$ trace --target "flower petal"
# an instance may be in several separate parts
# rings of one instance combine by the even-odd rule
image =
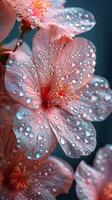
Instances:
[[[3,1],[0,1],[0,42],[6,38],[12,29],[15,23],[16,19],[16,15],[15,11],[11,5],[7,2]]]
[[[111,177],[112,179],[112,173],[111,175],[112,169],[112,145],[106,145],[105,147],[100,149],[97,154],[94,162],[94,167],[106,177],[107,179]]]
[[[31,167],[31,176],[33,181],[37,180],[38,184],[43,185],[44,185],[45,188],[50,191],[51,194],[53,194],[53,196],[56,196],[60,194],[67,193],[68,193],[69,190],[74,179],[74,173],[72,169],[69,164],[62,160],[54,157],[51,157],[45,161],[44,162],[41,166],[40,164],[40,169],[39,167],[38,164],[33,164],[33,170]],[[35,185],[35,183],[32,184]],[[38,167],[39,169],[38,171]]]
[[[89,200],[96,200],[98,197],[98,193],[102,185],[103,179],[103,178],[102,174],[97,171],[94,169],[90,167],[83,161],[79,164],[79,165],[76,171],[75,176],[76,184],[76,188],[77,194],[80,200],[86,199]]]
[[[54,109],[48,114],[50,123],[50,125],[56,136],[62,148],[66,154],[67,155],[74,158],[76,157],[85,156],[91,153],[94,149],[96,145],[96,133],[94,128],[90,122],[88,122],[77,116],[70,115],[70,114],[61,109]]]
[[[60,69],[58,77],[60,80],[61,84],[65,84],[64,85],[68,84],[71,89],[71,90],[75,90],[75,91],[79,89],[88,83],[92,78],[94,72],[96,56],[95,53],[96,50],[93,44],[89,41],[83,38],[75,38],[75,39],[71,41],[66,44],[62,54],[61,53],[59,63]]]
[[[58,29],[54,26],[49,26],[48,29],[42,29],[35,35],[33,43],[33,54],[37,70],[39,73],[40,81],[41,79],[41,84],[45,84],[51,81],[52,81],[52,84],[53,90],[56,85],[61,84],[65,85],[68,84],[75,90],[80,88],[88,83],[92,78],[92,77],[94,70],[96,57],[95,52],[95,48],[92,43],[87,40],[83,38],[75,38],[74,40],[70,41],[66,41],[66,38],[62,38],[56,41],[55,40],[57,36]]]
[[[17,113],[14,122],[14,131],[18,140],[18,147],[20,147],[25,150],[25,152],[27,155],[29,159],[38,159],[48,154],[53,150],[54,150],[55,140],[54,134],[52,134],[52,131],[48,123],[47,117],[45,113],[41,110],[38,110],[34,112],[25,108],[21,108]]]
[[[7,123],[10,121],[8,120],[10,119],[6,120],[6,116],[5,117],[3,116],[7,114],[5,112],[5,107],[2,111],[0,106],[0,166],[4,168],[6,167],[7,168],[12,164],[14,164],[19,161],[21,156],[19,151],[18,150],[16,145],[17,143],[16,138],[12,130],[12,125],[11,123]],[[7,163],[5,167],[4,163]],[[11,109],[14,110],[14,108]],[[9,116],[7,117],[9,118]],[[3,114],[4,112],[4,115]]]
[[[4,80],[1,80],[5,78],[3,77],[1,77],[0,84],[0,124],[12,125],[12,122],[16,113],[20,106],[19,107],[19,103],[18,105],[17,102],[11,98],[6,90],[5,86],[4,85]],[[4,71],[4,67],[3,69],[2,67],[3,71],[0,71],[1,72],[3,73],[2,75],[4,75]]]
[[[80,91],[78,95],[80,95],[81,98],[79,99],[83,102],[80,103],[84,105],[80,105],[80,113],[82,112],[84,117],[85,114],[85,118],[92,121],[100,121],[105,119],[111,112],[112,114],[112,91],[109,87],[108,81],[103,78],[98,76],[94,76],[94,77],[90,83],[84,88]],[[76,94],[77,96],[77,93]]]
[[[61,45],[61,38],[60,40],[56,42],[55,40],[59,31],[58,32],[58,28],[54,26],[50,26],[46,29],[40,29],[36,35],[35,36],[33,40],[33,56],[37,70],[39,75],[40,81],[43,86],[49,83],[52,79],[53,78],[56,65],[56,60],[58,57],[58,56],[62,50]]]
[[[51,194],[50,193],[44,186],[35,185],[37,186],[33,189],[27,190],[23,192],[19,193],[21,192],[19,192],[15,200],[27,200],[25,199],[32,200],[30,199],[35,200],[56,200],[54,196]]]
[[[13,6],[16,11],[17,14],[19,14],[19,16],[24,18],[27,19],[32,16],[31,15],[30,13],[31,13],[30,9],[32,8],[31,4],[32,6],[32,1],[30,0],[23,0],[25,1],[21,0],[7,0],[7,2],[8,2]]]
[[[29,108],[35,109],[39,107],[40,103],[40,94],[39,87],[38,76],[34,65],[32,61],[30,56],[19,50],[11,54],[7,64],[6,74],[5,79],[6,87],[10,95],[16,100],[22,104]]]
[[[17,164],[17,162],[19,162],[21,158],[21,154],[16,145],[17,144],[16,142],[16,138],[12,130],[12,127],[5,124],[7,123],[4,123],[4,125],[0,123],[0,166],[4,168],[6,167],[7,168],[12,164]],[[4,163],[8,163],[7,164],[5,167]]]
[[[73,37],[73,36],[90,30],[94,27],[96,22],[95,21],[94,16],[88,11],[84,9],[80,8],[66,8],[62,9],[56,11],[58,12],[54,12],[51,16],[47,16],[50,17],[45,19],[46,20],[48,24],[56,24],[60,27],[65,30],[65,35],[69,37]]]

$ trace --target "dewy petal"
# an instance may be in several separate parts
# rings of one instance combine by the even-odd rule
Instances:
[[[19,50],[11,54],[6,67],[6,74],[5,79],[6,87],[10,95],[16,100],[22,104],[29,108],[35,109],[39,107],[40,103],[40,93],[39,88],[38,75],[34,65],[30,56]]]
[[[17,194],[13,193],[9,193],[9,191],[1,190],[0,193],[0,197],[2,197],[2,200],[7,200],[5,199],[10,200],[32,200],[30,199],[35,200],[56,200],[54,196],[51,194],[50,194],[48,190],[43,187],[45,186],[40,186],[42,187],[38,186],[37,188],[37,185],[34,191],[31,190],[33,189],[29,189],[25,191],[20,191],[15,193]]]
[[[100,149],[97,154],[94,162],[94,167],[105,176],[106,180],[107,179],[111,178],[112,180],[112,145],[106,145],[105,147]]]
[[[4,1],[0,1],[0,42],[6,38],[12,29],[15,23],[16,19],[16,15],[15,11],[11,5],[7,2],[3,0]]]
[[[75,38],[74,40],[70,41],[64,43],[64,38],[62,38],[56,41],[55,40],[57,36],[58,29],[55,27],[49,26],[48,29],[42,29],[35,35],[33,43],[33,55],[38,73],[41,81],[41,84],[48,84],[51,80],[52,82],[52,87],[54,87],[61,82],[63,84],[69,84],[75,90],[80,88],[88,83],[92,78],[93,72],[94,72],[96,56],[95,53],[95,48],[93,44],[87,40],[83,38]],[[54,85],[53,83],[54,80]]]
[[[47,18],[46,13],[44,17],[39,17],[34,11],[34,5],[33,7],[34,0],[7,0],[15,9],[18,15],[18,19],[22,19],[21,18],[26,20],[29,21],[33,29],[34,28],[39,26],[40,27],[44,27],[47,25],[43,23],[43,18]],[[63,8],[63,4],[65,3],[65,0],[49,0],[49,1],[51,4],[51,9],[58,10],[56,9]],[[48,10],[48,14],[50,12],[49,8]],[[45,2],[47,1],[45,0],[44,0]]]
[[[110,89],[108,81],[103,78],[98,76],[94,76],[91,82],[83,88],[82,89],[78,94],[76,92],[76,95],[80,95],[80,100],[81,102],[79,108],[79,112],[82,113],[85,118],[92,121],[100,121],[105,119],[111,112],[112,114],[112,90]]]
[[[96,133],[94,128],[92,124],[91,123],[84,120],[79,116],[71,115],[65,111],[61,109],[53,109],[48,115],[50,123],[50,125],[56,136],[62,148],[66,154],[67,155],[74,158],[77,157],[89,155],[94,149],[96,145]]]
[[[6,190],[2,188],[0,191],[0,196],[2,200],[7,200],[5,199],[10,200],[24,200],[26,199],[22,199],[16,198],[9,193],[9,191],[6,191]]]
[[[18,105],[16,101],[11,98],[6,90],[5,86],[4,85],[4,80],[2,80],[3,79],[5,78],[3,76],[1,80],[0,81],[0,124],[3,124],[12,125],[12,122],[16,113],[19,108],[19,103]],[[3,72],[2,76],[3,74],[4,76],[4,67],[3,69],[2,67],[3,71],[1,70],[0,72]]]
[[[46,114],[41,110],[33,111],[23,108],[21,108],[17,113],[14,122],[14,131],[18,140],[18,147],[20,147],[25,150],[25,154],[26,153],[28,158],[31,159],[38,159],[51,152],[54,147],[55,139],[54,135],[48,123],[48,120]]]
[[[93,44],[89,41],[83,38],[76,38],[70,42],[68,42],[63,50],[63,52],[60,56],[59,65],[60,65],[60,69],[59,73],[58,78],[62,84],[67,84],[71,87],[73,88],[71,89],[76,91],[88,83],[92,78],[94,72],[96,56],[95,53],[96,50]]]
[[[19,21],[20,20],[23,19],[29,22],[30,23],[32,28],[35,28],[36,26],[43,27],[44,25],[41,21],[39,17],[35,15],[35,13],[33,11],[34,7],[33,9],[33,3],[32,5],[33,1],[31,0],[7,0],[14,8],[15,9],[18,16]]]
[[[56,24],[60,27],[65,30],[65,35],[67,34],[68,37],[72,37],[73,36],[90,30],[94,27],[96,22],[95,21],[94,16],[88,11],[84,9],[80,8],[63,8],[65,9],[61,9],[54,13],[52,15],[45,19],[46,20],[48,24]]]
[[[15,104],[15,102],[7,96],[2,91],[1,94],[2,98],[0,98],[0,123],[2,124],[4,120],[7,125],[11,125],[13,121],[15,115],[20,106],[19,104]]]
[[[45,85],[49,83],[52,79],[53,78],[56,65],[56,60],[57,60],[59,55],[60,55],[62,50],[61,45],[61,38],[60,40],[56,42],[55,40],[57,37],[58,32],[58,28],[54,26],[50,26],[46,29],[40,29],[36,35],[35,36],[33,40],[33,56],[35,63],[39,76],[41,84],[41,85]]]
[[[56,200],[54,196],[43,186],[39,186],[38,183],[36,184],[34,189],[23,191],[25,192],[18,193],[18,194],[15,200],[27,200],[25,199],[32,200],[30,199],[35,200]]]
[[[81,200],[85,199],[88,200],[97,200],[98,196],[98,193],[102,185],[103,181],[103,177],[101,173],[100,173],[94,169],[90,167],[83,161],[79,164],[79,165],[76,171],[75,175],[76,185],[76,189],[78,197]]]
[[[51,157],[45,161],[44,162],[40,167],[34,163],[33,166],[33,170],[31,167],[31,175],[33,183],[33,187],[35,187],[36,182],[34,181],[37,180],[37,183],[41,185],[44,185],[45,188],[49,190],[52,195],[53,193],[53,196],[56,196],[60,194],[67,193],[68,193],[69,190],[74,179],[74,173],[72,169],[69,164],[62,160],[54,157]],[[38,169],[39,167],[39,171]]]
[[[30,17],[31,17],[31,10],[32,6],[31,6],[32,4],[31,0],[7,0],[7,2],[8,2],[13,6],[16,11],[16,12],[19,16],[24,18],[27,19]]]

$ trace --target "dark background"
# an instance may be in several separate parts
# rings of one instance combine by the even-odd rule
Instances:
[[[112,63],[111,65],[112,59],[112,0],[67,0],[67,2],[66,6],[73,7],[81,7],[86,9],[90,11],[94,14],[97,23],[94,29],[82,35],[93,42],[96,47],[97,51],[97,59],[96,74],[103,76],[108,79],[109,82],[112,89]],[[58,147],[55,153],[57,155],[69,162],[72,166],[74,170],[75,170],[80,161],[83,159],[89,164],[92,164],[95,154],[98,149],[99,148],[104,146],[105,144],[112,143],[112,114],[111,116],[107,118],[104,122],[96,123],[93,124],[95,125],[97,132],[97,146],[95,151],[89,156],[85,158],[84,157],[80,159],[71,159],[65,156],[60,147]],[[56,199],[60,200],[77,200],[78,198],[76,197],[75,190],[75,182],[74,184],[68,195],[62,195]],[[18,36],[18,23],[17,23],[14,29],[16,31],[12,31],[12,32],[6,42]],[[30,37],[26,37],[26,41],[31,45],[32,37],[34,33],[34,31],[28,35]]]

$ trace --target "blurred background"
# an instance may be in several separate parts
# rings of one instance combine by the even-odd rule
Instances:
[[[95,1],[89,0],[67,0],[66,6],[69,7],[81,7],[86,9],[90,11],[94,14],[97,23],[94,29],[82,35],[86,38],[92,41],[96,47],[97,51],[97,59],[96,74],[105,77],[109,82],[112,89],[112,63],[111,65],[112,59],[112,0],[93,0]],[[103,122],[94,123],[95,126],[97,131],[97,146],[95,151],[89,156],[85,158],[83,157],[80,159],[71,159],[65,156],[60,147],[57,148],[56,152],[53,153],[64,159],[70,163],[75,171],[77,166],[83,158],[88,164],[92,165],[96,152],[98,149],[108,143],[112,143],[112,115],[109,117]],[[78,200],[78,199],[75,192],[75,183],[74,183],[71,189],[69,194],[65,195],[61,195],[61,196],[56,199],[58,200]],[[6,41],[7,42],[11,41],[12,38],[14,38],[18,37],[18,22],[15,26],[14,31],[12,31],[10,35]],[[35,31],[33,31],[26,37],[26,41],[31,47],[32,40],[33,34],[34,36]]]

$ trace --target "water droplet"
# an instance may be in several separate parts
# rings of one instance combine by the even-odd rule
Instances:
[[[23,80],[24,80],[28,77],[25,75],[22,76]]]
[[[16,119],[22,120],[24,116],[24,112],[22,110],[21,112],[17,112],[16,117],[18,118]]]
[[[66,142],[62,137],[60,141],[63,146]]]
[[[90,131],[86,131],[86,136],[89,137],[91,136],[91,132]]]
[[[20,127],[20,131],[23,131],[24,130],[23,127]]]
[[[28,97],[26,100],[27,105],[28,104],[32,103],[32,98]]]
[[[92,101],[97,101],[98,97],[96,95],[92,95],[91,98]]]
[[[28,132],[25,132],[25,136],[28,136]]]
[[[33,138],[35,136],[32,134],[30,134],[30,138]]]
[[[35,154],[35,156],[38,160],[41,156],[38,152]]]
[[[111,96],[107,95],[105,97],[106,102],[107,101],[111,100]]]
[[[19,96],[22,96],[20,97],[24,96],[24,92],[20,91]]]
[[[42,136],[40,135],[38,135],[38,140],[42,140]]]
[[[29,126],[27,126],[26,130],[29,132],[31,129],[31,127]]]

